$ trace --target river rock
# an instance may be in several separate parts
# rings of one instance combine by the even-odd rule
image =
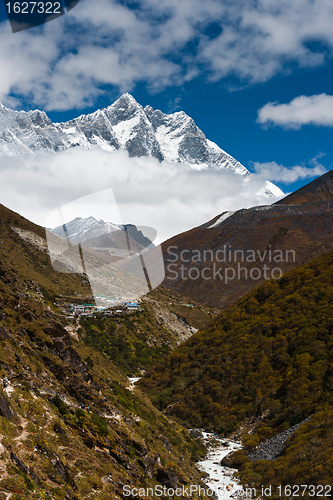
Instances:
[[[203,439],[203,434],[201,430],[199,429],[191,429],[190,432],[189,432],[192,437],[198,439]]]

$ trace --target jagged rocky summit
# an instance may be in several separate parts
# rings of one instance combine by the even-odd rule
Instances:
[[[249,171],[245,167],[215,144],[207,139],[204,134],[196,125],[193,119],[182,111],[166,114],[149,106],[143,108],[130,94],[126,93],[108,107],[63,123],[52,123],[44,111],[36,110],[27,112],[23,111],[14,111],[0,104],[0,152],[7,155],[30,154],[40,151],[53,153],[75,147],[89,149],[96,147],[109,151],[127,150],[130,157],[151,156],[161,161],[166,160],[171,162],[188,163],[196,168],[230,169],[242,175],[249,175]]]
[[[248,170],[214,143],[206,139],[205,135],[196,125],[193,119],[182,111],[171,114],[165,114],[147,105],[144,109],[131,95],[126,93],[108,107],[63,123],[52,123],[45,112],[37,110],[27,112],[23,111],[13,111],[0,104],[0,152],[11,155],[26,153],[30,154],[37,151],[54,152],[75,147],[87,149],[97,146],[108,151],[127,150],[130,157],[150,156],[158,158],[160,161],[167,160],[171,162],[189,163],[194,166],[202,168],[207,167],[232,169],[243,175],[248,174]]]

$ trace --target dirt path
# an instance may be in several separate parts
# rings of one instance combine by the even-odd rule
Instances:
[[[13,494],[13,493],[2,492],[6,495],[6,500],[10,500],[12,498]]]
[[[29,433],[26,429],[28,425],[28,420],[21,418],[20,424],[22,427],[23,428],[21,434],[13,439],[13,441],[22,443],[22,441],[28,437]]]

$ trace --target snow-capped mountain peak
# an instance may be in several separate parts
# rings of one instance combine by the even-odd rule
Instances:
[[[52,232],[62,237],[64,232],[67,238],[68,236],[73,243],[80,243],[86,239],[88,233],[94,232],[94,237],[97,238],[101,236],[101,235],[110,234],[115,231],[118,231],[124,227],[110,222],[106,222],[102,219],[98,220],[95,217],[91,216],[87,218],[78,217],[71,221],[70,221],[63,225],[52,229]],[[92,237],[91,233],[89,237]]]
[[[81,244],[87,247],[114,255],[123,255],[128,253],[128,245],[130,245],[131,250],[135,251],[154,246],[150,239],[143,235],[140,229],[133,225],[129,224],[125,225],[115,224],[111,222],[107,222],[102,219],[98,220],[92,216],[85,218],[78,217],[64,224],[49,230],[59,236],[69,239],[72,244]],[[127,233],[128,237],[124,234]]]
[[[251,175],[244,166],[214,143],[207,139],[205,135],[196,125],[193,119],[183,111],[167,114],[148,106],[144,108],[130,94],[126,93],[108,107],[63,123],[53,123],[43,111],[13,111],[0,104],[0,154],[11,155],[30,155],[40,151],[51,153],[75,147],[86,149],[97,147],[107,151],[127,150],[130,157],[154,157],[161,161],[189,164],[193,169],[227,169],[243,176]],[[267,186],[267,191],[271,196],[272,190]]]

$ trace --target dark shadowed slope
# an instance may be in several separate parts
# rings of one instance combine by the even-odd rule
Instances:
[[[166,278],[162,286],[196,300],[219,307],[227,307],[268,278],[279,276],[280,272],[286,272],[315,258],[333,249],[333,170],[273,206],[262,206],[221,214],[206,224],[171,238],[162,245],[166,266]],[[287,205],[286,200],[291,200],[291,204]]]
[[[325,174],[303,187],[293,193],[292,193],[276,203],[276,205],[293,205],[307,203],[318,203],[332,200],[333,186],[333,169]]]

